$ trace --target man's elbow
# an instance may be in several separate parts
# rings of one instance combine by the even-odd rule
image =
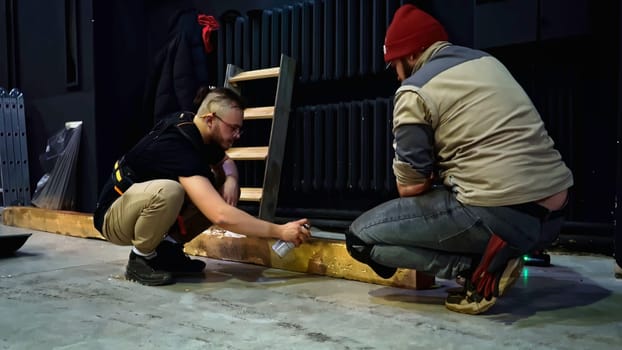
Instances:
[[[208,218],[211,223],[218,226],[225,228],[229,227],[235,220],[235,211],[233,207],[223,201],[219,207],[220,208],[211,208],[213,209]]]

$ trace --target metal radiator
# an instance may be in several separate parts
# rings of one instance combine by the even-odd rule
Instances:
[[[19,90],[14,89],[9,92],[0,87],[0,192],[0,206],[30,205],[29,168],[26,135],[24,104],[23,94]]]
[[[308,193],[355,192],[365,192],[386,193],[395,189],[395,180],[391,171],[392,153],[391,117],[392,99],[380,99],[312,106],[305,106],[297,109],[292,119],[288,146],[292,176],[288,178],[291,182],[291,189],[296,192]]]
[[[219,79],[224,79],[226,63],[233,63],[246,71],[276,66],[281,53],[294,58],[299,65],[296,71],[298,84],[312,84],[371,76],[385,71],[382,50],[386,28],[394,12],[405,1],[393,0],[318,0],[300,2],[276,8],[250,11],[246,14],[229,13],[221,17],[221,29],[219,33]],[[318,103],[311,106],[298,106],[294,101],[287,143],[289,162],[283,172],[292,174],[283,181],[293,192],[315,193],[346,192],[386,193],[395,187],[391,166],[391,145],[390,126],[392,103],[390,99],[350,101],[345,94],[339,101],[344,102],[322,104],[324,100],[318,95]],[[252,184],[261,164],[241,166],[241,180],[247,185]]]
[[[396,9],[406,1],[403,0],[316,0],[296,3],[278,8],[250,11],[246,14],[227,14],[221,18],[222,27],[219,31],[219,85],[223,85],[226,63],[233,63],[245,70],[266,68],[276,66],[281,53],[294,58],[299,65],[297,72],[299,80],[303,82],[311,82],[364,76],[382,72],[384,68],[382,49],[386,29]]]

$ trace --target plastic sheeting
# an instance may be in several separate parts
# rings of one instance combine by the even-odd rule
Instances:
[[[79,150],[82,126],[82,121],[74,121],[65,123],[65,128],[59,131],[51,137],[48,140],[45,152],[39,158],[40,162],[45,172],[37,184],[32,200],[32,204],[36,207],[55,210],[75,210],[76,184],[76,169]]]

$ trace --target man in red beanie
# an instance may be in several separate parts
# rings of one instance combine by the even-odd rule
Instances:
[[[446,279],[455,279],[464,286],[462,292],[450,294],[444,303],[449,310],[477,315],[491,308],[518,278],[522,268],[521,255],[550,244],[558,235],[569,189],[573,184],[573,177],[547,133],[539,114],[527,95],[502,64],[487,53],[449,43],[447,33],[438,21],[413,5],[404,5],[397,10],[385,36],[384,59],[394,68],[402,84],[396,92],[393,119],[394,151],[393,169],[400,197],[380,205],[363,214],[352,223],[346,236],[348,250],[354,258],[369,265],[382,277],[390,278],[398,267],[410,268]]]

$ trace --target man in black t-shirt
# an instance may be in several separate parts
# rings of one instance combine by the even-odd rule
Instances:
[[[279,225],[258,219],[236,208],[240,193],[237,169],[234,162],[224,154],[240,136],[243,119],[243,104],[239,96],[230,89],[220,88],[209,91],[203,100],[196,114],[182,113],[160,122],[127,153],[116,163],[112,176],[102,189],[94,215],[94,225],[106,239],[115,244],[133,246],[126,269],[126,278],[147,285],[160,285],[172,283],[174,276],[183,274],[202,273],[206,263],[199,260],[192,260],[183,253],[183,243],[189,241],[211,225],[215,224],[229,231],[251,236],[281,239],[299,245],[310,237],[310,232],[304,225],[309,222],[306,218]]]

